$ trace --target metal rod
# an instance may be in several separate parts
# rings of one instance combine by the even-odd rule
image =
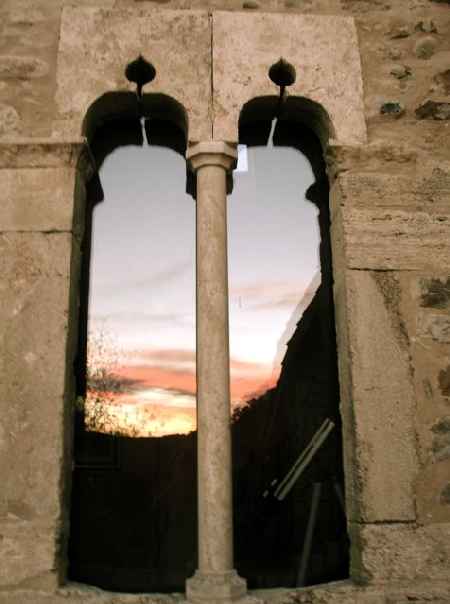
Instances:
[[[300,455],[289,472],[277,488],[274,495],[281,502],[288,494],[302,473],[309,464],[318,450],[325,441],[329,434],[333,429],[335,425],[331,420],[326,419],[318,430],[314,435],[310,442]]]
[[[296,586],[303,586],[305,583],[305,579],[311,552],[312,540],[315,526],[318,507],[320,499],[321,489],[322,483],[313,483],[311,506],[303,547],[299,570],[298,572]]]

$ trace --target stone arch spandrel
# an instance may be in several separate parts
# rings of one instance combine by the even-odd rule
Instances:
[[[209,14],[205,11],[143,9],[139,10],[121,9],[112,10],[82,7],[65,7],[62,14],[59,49],[58,53],[56,101],[58,114],[54,123],[53,137],[70,139],[79,137],[86,112],[92,103],[107,92],[135,93],[136,87],[125,78],[125,67],[141,54],[155,66],[156,78],[144,87],[143,92],[170,96],[183,106],[187,115],[190,141],[210,140],[212,135],[211,106],[211,30]]]
[[[296,82],[288,88],[289,94],[309,99],[322,106],[330,117],[336,142],[347,145],[362,144],[367,142],[360,57],[356,30],[353,18],[343,17],[263,13],[255,14],[217,11],[213,13],[213,109],[214,113],[213,136],[215,140],[237,141],[239,113],[243,105],[254,97],[278,95],[278,89],[268,76],[269,68],[282,57],[294,66],[296,73]]]

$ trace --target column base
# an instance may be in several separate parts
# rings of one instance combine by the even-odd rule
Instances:
[[[233,570],[221,573],[208,573],[197,570],[193,577],[189,578],[186,582],[186,594],[188,602],[203,604],[225,604],[235,602],[247,597],[247,587],[245,579],[241,578],[234,569]],[[249,597],[249,604],[254,600]]]

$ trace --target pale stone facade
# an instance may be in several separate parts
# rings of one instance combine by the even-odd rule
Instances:
[[[0,9],[0,246],[1,250],[0,479],[0,600],[1,604],[84,602],[101,603],[178,601],[185,596],[117,595],[66,583],[68,516],[72,456],[73,362],[77,326],[78,280],[86,181],[94,170],[85,137],[97,123],[128,110],[126,93],[135,89],[125,78],[124,69],[140,52],[156,66],[157,78],[144,91],[174,98],[184,111],[193,168],[198,171],[197,196],[219,208],[224,201],[225,175],[237,136],[237,123],[242,106],[255,97],[278,94],[266,72],[281,55],[296,67],[297,79],[288,99],[291,113],[315,128],[322,140],[330,178],[336,321],[341,388],[348,528],[351,539],[351,579],[344,583],[300,590],[277,590],[252,594],[264,602],[450,602],[450,6],[447,0],[266,0],[259,2],[171,0],[161,9],[153,1],[85,0],[74,7],[61,0],[4,0]],[[204,329],[226,301],[223,249],[223,222],[216,211],[212,224],[222,244],[203,266],[205,277],[216,279],[212,298],[205,288]],[[209,561],[207,548],[203,550],[203,570],[232,575],[231,542],[225,478],[223,500],[204,512],[222,518],[218,533],[210,537],[220,547]],[[218,417],[214,434],[221,438],[227,370],[226,328],[223,324],[216,343],[221,367],[205,367],[207,383],[224,397],[206,417]],[[219,459],[204,455],[205,497],[217,476],[208,465]],[[238,577],[231,577],[238,589],[203,601],[224,601],[243,594]],[[217,155],[201,169],[201,150]],[[295,98],[312,100],[302,111]],[[204,538],[212,531],[205,517]]]

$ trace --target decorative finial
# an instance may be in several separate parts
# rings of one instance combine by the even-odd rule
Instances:
[[[296,77],[296,72],[294,66],[281,57],[278,62],[272,65],[269,70],[269,77],[273,83],[282,88],[289,86],[295,83]]]
[[[150,63],[140,54],[137,59],[128,64],[125,71],[125,75],[128,80],[137,84],[137,88],[136,92],[139,100],[142,99],[142,89],[144,85],[152,81],[156,75],[156,68]]]
[[[295,83],[296,77],[296,72],[294,66],[284,59],[280,57],[279,61],[271,66],[268,73],[269,77],[274,84],[280,87],[280,94],[275,113],[276,118],[280,116],[281,108],[286,96],[286,87]]]

